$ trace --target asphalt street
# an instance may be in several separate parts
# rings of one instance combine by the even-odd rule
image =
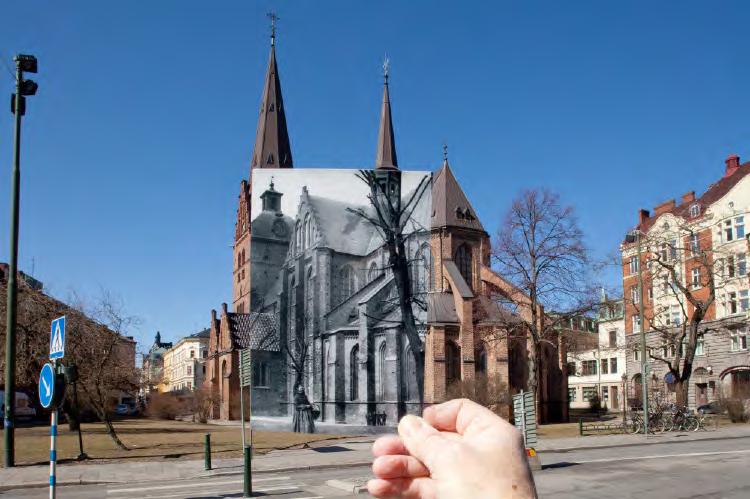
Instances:
[[[668,499],[675,498],[750,498],[750,437],[721,440],[665,443],[545,453],[541,455],[544,469],[535,473],[539,495],[544,498],[575,498],[628,497]],[[125,484],[104,484],[60,487],[58,498],[154,499],[163,498],[242,498],[242,476],[233,473],[204,478]],[[258,474],[254,478],[254,496],[288,499],[343,497],[354,497],[351,492],[329,486],[329,480],[349,481],[364,480],[370,472],[366,467]],[[0,497],[48,498],[47,488],[6,490]]]

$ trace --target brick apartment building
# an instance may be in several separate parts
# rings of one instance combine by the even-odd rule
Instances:
[[[732,155],[726,159],[723,175],[700,196],[691,191],[683,195],[679,203],[672,199],[659,204],[653,211],[640,210],[637,228],[641,233],[642,255],[639,262],[636,243],[629,240],[621,245],[627,345],[627,371],[629,378],[629,396],[636,405],[641,397],[641,385],[639,340],[640,326],[638,315],[642,300],[649,361],[649,386],[673,398],[674,385],[665,363],[654,358],[673,359],[677,348],[684,348],[670,341],[670,333],[678,332],[697,310],[684,289],[700,303],[707,303],[711,288],[715,289],[715,300],[707,307],[701,324],[688,392],[688,406],[695,407],[716,399],[722,394],[726,396],[745,396],[750,379],[750,358],[747,347],[749,298],[748,243],[745,227],[750,206],[750,163],[741,164],[738,156]],[[643,277],[643,299],[638,292],[638,275],[640,269]]]

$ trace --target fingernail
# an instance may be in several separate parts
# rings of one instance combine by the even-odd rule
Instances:
[[[421,417],[410,415],[404,416],[399,424],[399,432],[404,436],[410,436],[419,431],[423,427],[424,423]]]

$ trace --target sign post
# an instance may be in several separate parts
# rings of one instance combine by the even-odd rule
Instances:
[[[246,446],[245,435],[245,429],[244,406],[243,396],[244,388],[248,387],[249,417],[251,417],[252,391],[251,393],[252,377],[251,347],[239,351],[240,367],[239,377],[240,379],[240,397],[242,425],[242,438],[244,461],[244,489],[243,493],[244,497],[249,498],[252,494],[251,468],[252,446],[252,422],[250,422],[250,443]]]
[[[525,392],[522,390],[517,394],[513,395],[514,421],[515,426],[521,431],[524,441],[524,445],[526,449],[527,458],[532,469],[541,469],[541,464],[538,455],[533,446],[538,442],[537,435],[536,412],[534,394],[531,392]]]
[[[58,422],[58,406],[62,399],[65,385],[58,382],[58,361],[64,357],[65,347],[65,333],[66,317],[63,316],[52,321],[51,325],[50,348],[49,358],[54,364],[46,363],[42,369],[39,385],[39,394],[42,407],[47,408],[52,407],[50,430],[50,456],[49,499],[55,499],[56,495],[56,442]]]

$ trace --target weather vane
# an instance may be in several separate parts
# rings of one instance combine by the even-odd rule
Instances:
[[[443,145],[443,151],[444,161],[447,161],[448,159],[448,147],[447,143],[444,142]]]
[[[389,75],[389,68],[390,62],[388,57],[387,54],[384,58],[384,61],[382,66],[383,70],[383,74],[385,79],[386,84],[387,83]]]
[[[272,11],[268,13],[267,12],[267,17],[270,19],[271,23],[271,41],[272,47],[275,43],[276,23],[276,21],[280,19],[279,18],[276,14],[276,13]]]
[[[274,177],[272,174],[270,181],[270,190],[274,190]]]

